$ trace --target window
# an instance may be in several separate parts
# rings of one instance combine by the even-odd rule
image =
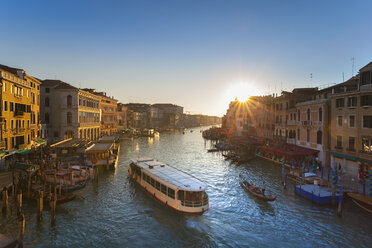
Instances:
[[[336,147],[338,148],[342,148],[342,136],[337,136],[337,142]]]
[[[342,127],[342,116],[338,116],[337,119],[337,125],[338,127]]]
[[[165,185],[161,184],[161,192],[166,195],[167,195],[167,187]]]
[[[8,83],[4,82],[3,87],[3,91],[6,92],[7,90],[7,84]]]
[[[322,131],[319,130],[317,133],[317,144],[322,144]]]
[[[298,121],[300,121],[300,110],[298,110],[298,115],[297,113],[298,117]]]
[[[310,121],[310,109],[307,109],[307,120]]]
[[[151,185],[154,187],[155,187],[155,181],[152,177],[150,180]]]
[[[46,87],[48,88],[45,88],[45,93],[49,93],[50,92],[50,88]]]
[[[8,102],[6,101],[4,101],[4,111],[8,111]]]
[[[349,126],[350,128],[354,128],[355,126],[355,116],[354,115],[350,115],[349,118]]]
[[[371,71],[364,71],[366,72],[362,72],[360,76],[360,81],[361,85],[371,84],[372,82],[372,80]]]
[[[355,137],[349,137],[349,145],[348,149],[354,151],[355,149]]]
[[[45,99],[45,106],[48,107],[49,107],[49,99],[47,96]]]
[[[14,129],[14,120],[11,120],[11,129]]]
[[[156,183],[156,189],[160,191],[160,184],[157,180]]]
[[[67,97],[67,106],[71,106],[72,104],[72,97],[73,96],[69,95]]]
[[[372,128],[372,115],[370,116],[363,116],[363,128]]]
[[[72,116],[71,112],[68,112],[67,115],[67,124],[71,124],[72,122]]]
[[[340,98],[336,99],[336,107],[339,108],[344,107],[344,98]]]
[[[298,136],[297,135],[298,139],[299,141],[300,139],[300,129],[297,130]]]
[[[360,106],[372,106],[372,95],[363,95],[365,96],[361,96],[361,99]]]
[[[10,104],[9,108],[10,106],[10,111],[13,112],[14,110],[14,103],[12,102],[10,102],[9,106]]]
[[[4,130],[7,130],[7,122],[8,121],[4,120]]]
[[[362,138],[362,152],[372,152],[372,138]]]
[[[356,107],[357,105],[357,97],[353,96],[355,97],[348,97],[348,104],[347,102],[348,106],[349,107]]]
[[[307,142],[311,141],[310,140],[310,131],[311,130],[307,129]]]
[[[175,192],[172,188],[168,188],[168,196],[174,199],[175,197]]]
[[[318,118],[319,122],[322,122],[322,108],[319,108],[318,114]]]

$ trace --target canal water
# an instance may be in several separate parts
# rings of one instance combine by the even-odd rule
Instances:
[[[364,212],[346,199],[342,218],[337,216],[336,207],[324,207],[316,205],[294,194],[294,184],[288,182],[287,190],[282,188],[280,166],[260,159],[256,159],[240,166],[232,165],[218,153],[206,153],[211,143],[203,141],[199,127],[185,132],[165,133],[156,138],[121,139],[121,153],[117,171],[101,174],[98,183],[89,183],[86,188],[76,192],[78,196],[74,201],[57,206],[57,220],[55,226],[50,227],[49,208],[45,208],[42,222],[36,223],[36,204],[25,203],[26,228],[25,233],[25,247],[31,247],[372,247],[372,216]],[[128,165],[131,158],[136,158],[141,156],[152,157],[172,165],[196,176],[207,184],[211,209],[200,216],[180,214],[168,209],[151,198],[128,178]],[[280,194],[275,202],[266,203],[247,193],[238,185],[238,173],[244,173],[252,183],[259,184],[265,180],[267,191]],[[2,215],[0,225],[0,233],[16,236],[18,225],[14,215]]]

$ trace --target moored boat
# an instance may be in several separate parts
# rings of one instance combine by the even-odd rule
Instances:
[[[118,162],[120,149],[120,145],[119,140],[117,136],[103,136],[99,141],[99,143],[96,143],[87,149],[86,148],[86,153],[88,156],[88,160],[101,171],[105,169],[116,169]]]
[[[261,199],[265,201],[275,201],[278,195],[277,194],[273,195],[264,195],[260,188],[257,187],[249,183],[248,183],[246,179],[240,175],[239,174],[240,181],[240,185],[248,192]]]
[[[198,179],[191,175],[181,171],[171,166],[151,158],[140,158],[131,162],[128,170],[129,176],[151,195],[163,204],[168,206],[179,212],[201,214],[209,209],[209,200],[206,192],[206,184],[202,182]]]
[[[360,194],[354,193],[349,193],[347,194],[351,199],[352,197],[353,202],[358,206],[367,211],[370,213],[372,213],[372,197],[365,195],[365,196]]]

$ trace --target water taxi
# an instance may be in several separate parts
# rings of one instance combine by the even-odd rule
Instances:
[[[166,164],[151,158],[140,158],[131,162],[128,169],[129,175],[135,181],[152,196],[162,203],[172,208],[177,211],[186,213],[201,214],[209,209],[209,201],[207,193],[205,191],[207,185],[191,175],[186,173]]]

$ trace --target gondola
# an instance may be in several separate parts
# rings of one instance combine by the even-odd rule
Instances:
[[[268,201],[275,201],[278,195],[277,194],[273,195],[264,195],[261,190],[257,187],[249,183],[239,174],[240,181],[240,185],[248,192],[263,200]]]
[[[68,195],[58,195],[57,200],[57,202],[55,203],[59,204],[68,202],[74,200],[76,196],[75,194],[72,194]]]

